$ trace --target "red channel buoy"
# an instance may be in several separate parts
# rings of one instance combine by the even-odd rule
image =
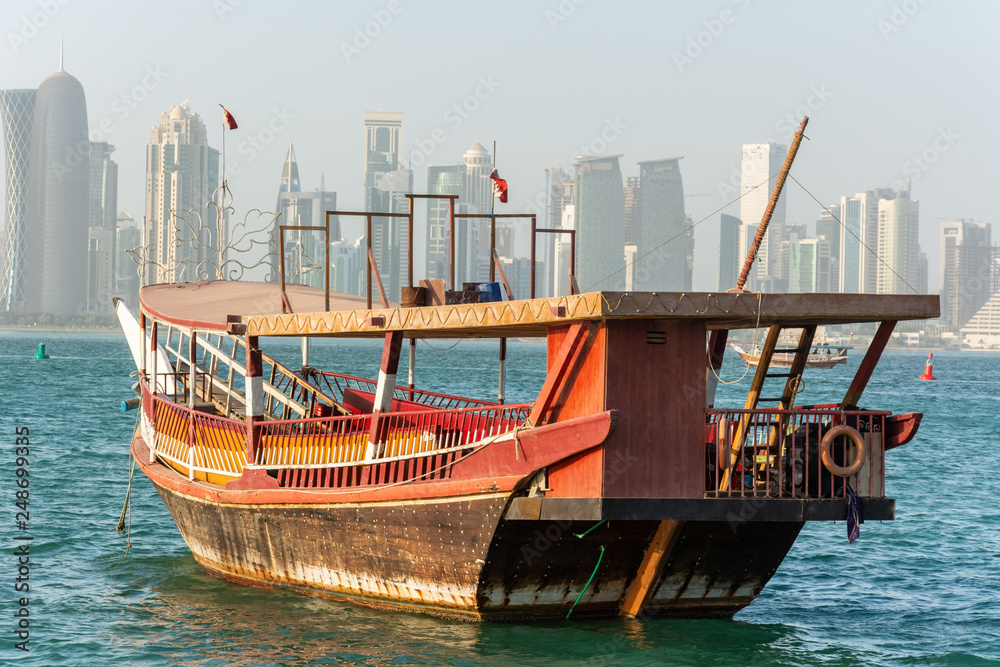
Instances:
[[[929,381],[937,380],[936,379],[933,374],[933,370],[932,363],[933,353],[929,353],[924,372],[924,374],[920,376],[919,380]]]

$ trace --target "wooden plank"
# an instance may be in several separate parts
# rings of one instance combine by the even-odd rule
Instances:
[[[649,546],[639,567],[634,580],[620,606],[622,613],[629,618],[635,618],[640,615],[649,595],[651,587],[661,572],[666,559],[677,539],[679,530],[683,523],[670,520],[665,520],[660,522],[659,526]]]
[[[378,447],[380,424],[380,416],[382,412],[389,410],[393,399],[403,334],[399,332],[389,332],[385,336],[377,386],[373,403],[374,408],[371,420],[366,458],[367,461],[378,457],[382,454],[377,451]],[[370,472],[366,468],[366,475]]]
[[[897,322],[893,320],[888,320],[881,323],[870,345],[842,402],[841,407],[852,407],[857,406],[890,337]]]
[[[528,418],[528,424],[535,426],[539,425],[550,409],[568,372],[572,366],[582,348],[582,344],[593,326],[592,322],[581,322],[572,326],[557,355],[555,361],[548,371],[546,379],[541,389]]]
[[[614,432],[605,444],[604,494],[616,497],[702,497],[705,490],[705,331],[700,322],[663,320],[658,322],[614,321],[606,323],[606,385],[596,389],[606,396],[606,408],[620,410],[623,414]],[[650,331],[666,336],[666,344],[650,344]]]
[[[933,318],[939,316],[939,298],[935,295],[775,294],[762,299],[755,293],[595,292],[558,297],[510,302],[412,308],[366,309],[364,297],[337,294],[331,295],[330,311],[325,311],[325,291],[298,285],[286,285],[289,301],[296,312],[283,314],[279,284],[216,281],[147,286],[140,293],[142,312],[179,326],[226,331],[227,315],[239,315],[251,335],[365,335],[379,338],[386,332],[364,327],[366,317],[383,316],[388,329],[409,331],[420,337],[471,335],[543,335],[551,323],[605,319],[704,319],[710,329],[750,328],[780,323],[786,325],[851,323]],[[552,307],[564,307],[564,316],[553,315]]]
[[[504,271],[498,255],[494,249],[492,252],[492,260],[496,268],[496,272],[498,273],[509,300],[515,300],[515,297],[512,291],[509,283]]]
[[[376,278],[377,286],[383,309],[388,309],[389,305],[388,301],[374,255],[373,251],[369,246],[368,251],[368,260],[372,268],[372,272]]]

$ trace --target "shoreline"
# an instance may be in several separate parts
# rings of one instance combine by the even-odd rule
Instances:
[[[72,327],[34,327],[0,326],[0,332],[27,332],[50,333],[115,333],[122,334],[121,329],[110,328]]]

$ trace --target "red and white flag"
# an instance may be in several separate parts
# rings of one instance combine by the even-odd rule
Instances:
[[[228,129],[233,130],[237,129],[238,125],[234,117],[225,107],[220,104],[219,106],[222,108],[224,115],[224,124]]]
[[[499,177],[498,171],[494,169],[490,177],[493,182],[493,192],[495,197],[498,198],[501,203],[506,203],[508,200],[508,188],[507,181]]]

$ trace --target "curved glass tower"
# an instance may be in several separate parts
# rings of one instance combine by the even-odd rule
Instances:
[[[26,311],[62,315],[86,314],[87,305],[87,271],[89,144],[84,90],[79,81],[64,71],[60,62],[60,70],[45,79],[38,88],[32,132],[26,258]]]
[[[16,90],[0,90],[0,122],[2,122],[6,160],[5,234],[0,279],[0,311],[22,309],[25,297],[25,238],[27,222],[28,194],[31,136],[36,97],[36,89],[20,89]]]

